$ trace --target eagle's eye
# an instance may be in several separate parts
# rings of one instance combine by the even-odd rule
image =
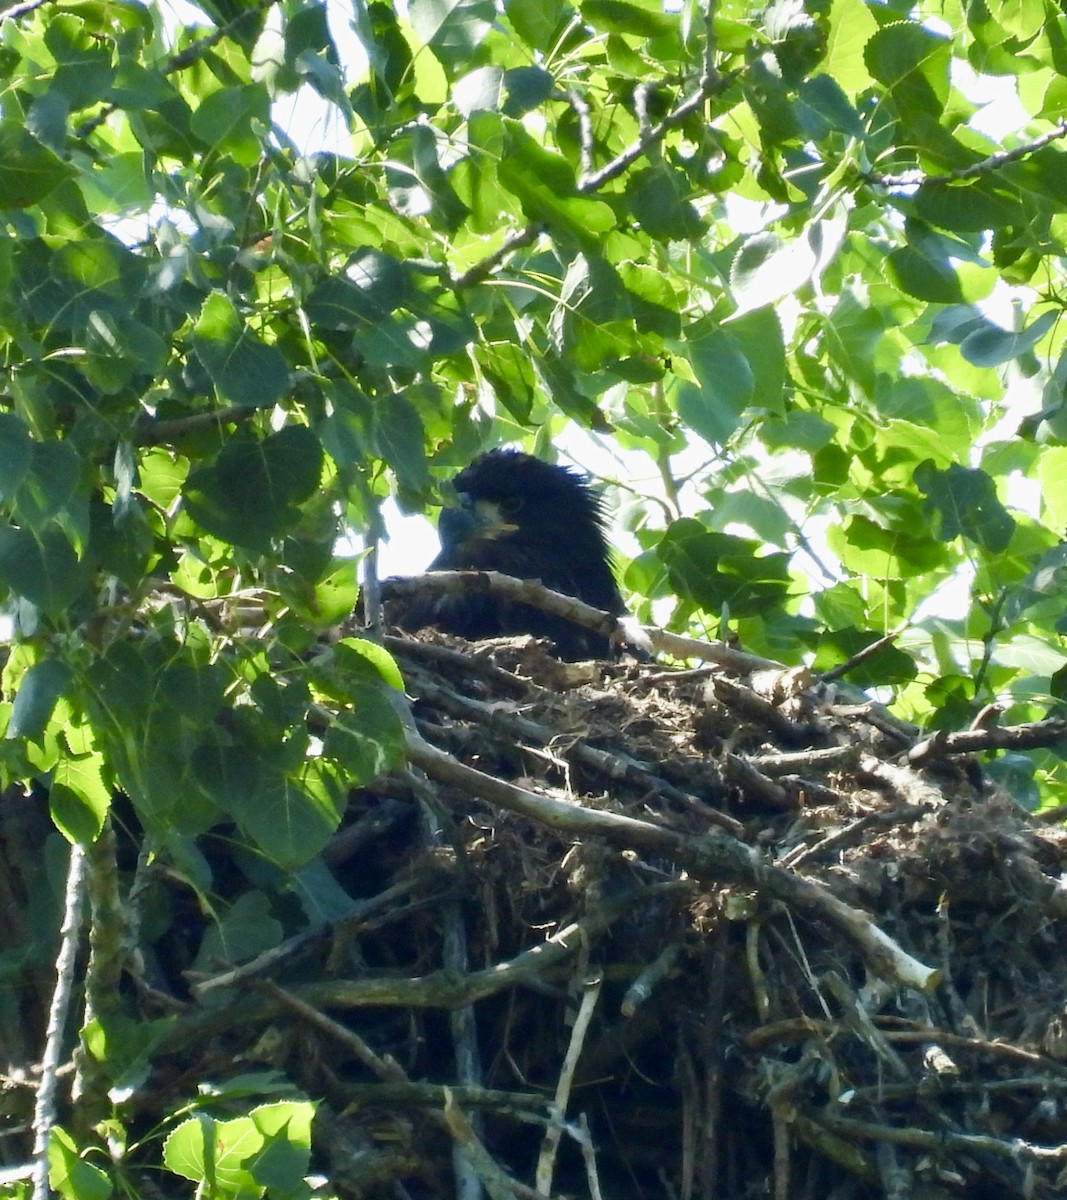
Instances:
[[[508,518],[514,517],[521,511],[525,504],[524,498],[518,497],[514,497],[501,501],[498,505],[501,515]]]

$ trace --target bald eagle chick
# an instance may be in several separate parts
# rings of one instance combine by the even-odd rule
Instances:
[[[496,449],[480,456],[455,476],[453,483],[460,505],[443,509],[438,526],[441,549],[428,570],[471,570],[494,571],[522,579],[536,579],[551,589],[577,598],[617,616],[626,612],[613,574],[601,500],[584,476],[564,466],[555,465],[518,451]],[[524,633],[551,639],[562,657],[570,660],[610,656],[609,638],[531,606],[474,591],[437,597],[403,615],[402,624],[411,629],[429,625],[471,639]]]

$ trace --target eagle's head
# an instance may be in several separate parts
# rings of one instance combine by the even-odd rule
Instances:
[[[442,510],[438,530],[442,548],[429,570],[491,570],[522,579],[537,579],[550,588],[617,615],[625,611],[612,571],[600,497],[581,473],[515,450],[494,450],[480,456],[457,474],[452,482],[459,504]],[[607,654],[607,639],[525,605],[508,604],[483,596],[447,596],[436,602],[424,622],[470,637],[527,632],[552,638],[566,658]]]
[[[564,536],[577,536],[587,550],[594,550],[601,559],[607,555],[600,498],[580,473],[515,450],[493,450],[479,457],[456,475],[451,483],[460,505],[442,509],[438,530],[443,548],[456,553],[465,549],[476,553],[479,543],[502,541],[529,547],[540,544],[565,557],[568,551]]]

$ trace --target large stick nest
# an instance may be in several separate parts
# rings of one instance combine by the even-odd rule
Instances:
[[[792,670],[673,669],[661,664],[563,664],[529,638],[473,645],[430,632],[386,640],[403,669],[412,701],[411,767],[352,798],[345,823],[325,855],[330,872],[354,903],[347,913],[265,957],[196,981],[179,1024],[157,1051],[146,1116],[163,1114],[190,1081],[271,1065],[318,1101],[318,1163],[340,1196],[452,1197],[479,1182],[494,1196],[760,1197],[1060,1196],[1067,1178],[1067,889],[1067,833],[1033,818],[985,779],[973,751],[1063,738],[1054,724],[926,739],[873,704]]]

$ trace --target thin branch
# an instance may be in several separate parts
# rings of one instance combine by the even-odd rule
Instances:
[[[1023,159],[1067,135],[1067,117],[1049,132],[1010,150],[997,151],[976,163],[956,169],[943,175],[929,175],[919,170],[906,171],[896,175],[887,174],[871,171],[861,173],[861,179],[870,184],[890,189],[903,188],[944,186],[989,175],[1006,166]]]
[[[1042,1146],[1016,1137],[1006,1137],[958,1132],[946,1129],[930,1130],[911,1127],[903,1128],[843,1117],[825,1111],[820,1113],[815,1123],[839,1135],[854,1141],[863,1139],[910,1146],[940,1153],[949,1148],[972,1153],[985,1153],[1008,1159],[1015,1163],[1023,1162],[1038,1163],[1067,1163],[1067,1145]]]
[[[895,629],[884,636],[873,641],[858,651],[845,661],[819,674],[818,678],[824,683],[833,681],[846,675],[857,666],[873,657],[883,649],[894,644],[900,636],[908,627],[908,622],[903,622]]]
[[[626,617],[621,620],[574,597],[553,591],[536,580],[522,580],[493,571],[436,571],[413,577],[393,577],[382,581],[384,598],[387,602],[390,595],[401,597],[431,593],[453,594],[486,591],[536,608],[607,636],[618,635],[624,645],[632,642]],[[782,663],[736,650],[721,643],[703,641],[670,633],[653,626],[641,626],[640,631],[648,638],[650,648],[680,658],[695,658],[714,663],[741,674],[763,669],[784,669]]]
[[[744,884],[797,909],[811,920],[827,922],[855,946],[877,976],[927,992],[937,984],[940,973],[910,956],[863,912],[849,907],[819,882],[789,873],[767,863],[757,850],[728,835],[713,832],[697,838],[610,811],[593,810],[576,803],[533,792],[467,766],[416,736],[408,735],[408,758],[431,778],[554,828],[577,834],[599,834],[612,843],[669,857],[698,879]]]
[[[1025,750],[1051,747],[1067,740],[1067,720],[1050,718],[1041,721],[1012,726],[972,729],[945,733],[939,732],[914,746],[908,753],[908,761],[915,767],[943,757],[1001,749]]]
[[[232,34],[243,22],[277,4],[280,0],[253,0],[248,5],[247,9],[203,39],[197,40],[181,51],[171,56],[162,66],[161,74],[166,76],[193,66],[218,44]],[[84,138],[105,122],[121,106],[114,104],[108,104],[91,118],[75,129],[75,137]]]
[[[593,939],[623,917],[634,915],[635,894],[627,893],[604,904],[530,948],[519,952],[512,958],[460,977],[441,970],[415,978],[373,977],[352,980],[330,979],[292,986],[290,992],[317,1008],[409,1007],[420,1010],[431,1009],[447,1010],[491,996],[513,987],[545,988],[545,973],[560,968]],[[235,1004],[207,1008],[179,1020],[163,1038],[159,1048],[164,1055],[238,1025],[249,1026],[268,1020],[279,1011],[279,1005],[266,995],[257,1002],[244,993]],[[653,901],[665,890],[654,883],[639,894]]]
[[[362,598],[370,639],[380,643],[383,636],[383,613],[381,583],[378,573],[378,562],[380,546],[380,540],[373,528],[365,534],[365,543],[367,550],[362,563]]]
[[[510,232],[500,247],[491,254],[474,265],[453,281],[452,287],[457,290],[463,290],[485,281],[492,274],[494,270],[505,262],[513,252],[533,243],[544,229],[543,223],[534,220],[521,229]]]
[[[245,405],[233,405],[222,409],[196,413],[177,418],[161,419],[145,415],[138,419],[134,427],[134,439],[137,445],[161,445],[170,444],[182,437],[213,428],[222,428],[225,424],[237,423],[250,419],[259,409]]]
[[[597,172],[585,176],[578,184],[579,193],[585,195],[595,192],[622,174],[635,162],[661,141],[670,130],[680,125],[709,99],[731,83],[736,73],[724,77],[713,71],[705,70],[697,89],[657,124],[651,127],[633,143]]]
[[[434,681],[433,677],[416,667],[406,670],[406,677],[420,699],[451,715],[485,728],[495,728],[519,745],[529,748],[529,742],[543,749],[559,739],[559,729],[539,723],[520,713],[509,711],[506,707],[460,694]],[[743,824],[713,808],[699,797],[674,785],[655,772],[652,767],[616,749],[606,750],[591,746],[584,740],[576,740],[560,750],[560,757],[615,780],[645,788],[698,814],[704,819],[737,836],[743,833]]]
[[[441,1107],[427,1107],[426,1111],[432,1120],[452,1137],[456,1148],[492,1196],[528,1197],[533,1193],[509,1177],[483,1147],[465,1115],[458,1111],[457,1098],[482,1089],[433,1087],[431,1095],[440,1095]],[[390,1056],[380,1056],[354,1031],[342,1025],[292,993],[272,983],[259,985],[271,998],[344,1046],[381,1080],[387,1084],[411,1086],[411,1081],[401,1065]]]
[[[20,17],[28,14],[44,6],[50,0],[26,0],[26,2],[19,4],[13,4],[0,14],[0,20],[16,19]]]
[[[564,1059],[551,1108],[551,1122],[545,1134],[535,1172],[537,1194],[547,1197],[551,1194],[555,1163],[564,1127],[564,1120],[578,1061],[603,983],[601,976],[585,979],[580,1006],[572,1027],[570,1040]]]
[[[34,1146],[33,1200],[50,1200],[48,1155],[51,1132],[56,1119],[57,1082],[65,1028],[71,1006],[86,887],[86,857],[83,848],[74,843],[71,848],[68,868],[60,946],[56,964],[56,984],[50,1005],[45,1047],[41,1067],[41,1079],[37,1091],[33,1118]]]
[[[584,97],[580,95],[576,89],[570,89],[567,93],[568,100],[578,117],[581,151],[581,168],[583,176],[592,170],[593,164],[594,142],[590,108]]]
[[[597,172],[583,174],[577,185],[577,192],[584,197],[594,193],[620,175],[661,141],[670,130],[680,125],[713,95],[723,90],[733,82],[736,72],[726,76],[719,75],[712,66],[711,54],[705,56],[701,81],[697,88],[660,122],[644,131],[638,139]],[[531,222],[524,227],[509,234],[502,246],[454,280],[453,287],[459,291],[484,281],[516,250],[532,243],[544,228],[542,222]]]
[[[119,879],[116,835],[109,815],[98,836],[85,853],[87,866],[86,887],[90,910],[89,955],[85,973],[83,1025],[98,1020],[106,1025],[112,1022],[121,1005],[120,982],[128,954],[127,922]],[[112,1082],[102,1063],[82,1045],[74,1053],[76,1073],[71,1095],[76,1105],[76,1128],[79,1133],[88,1133],[111,1112],[108,1091]]]

